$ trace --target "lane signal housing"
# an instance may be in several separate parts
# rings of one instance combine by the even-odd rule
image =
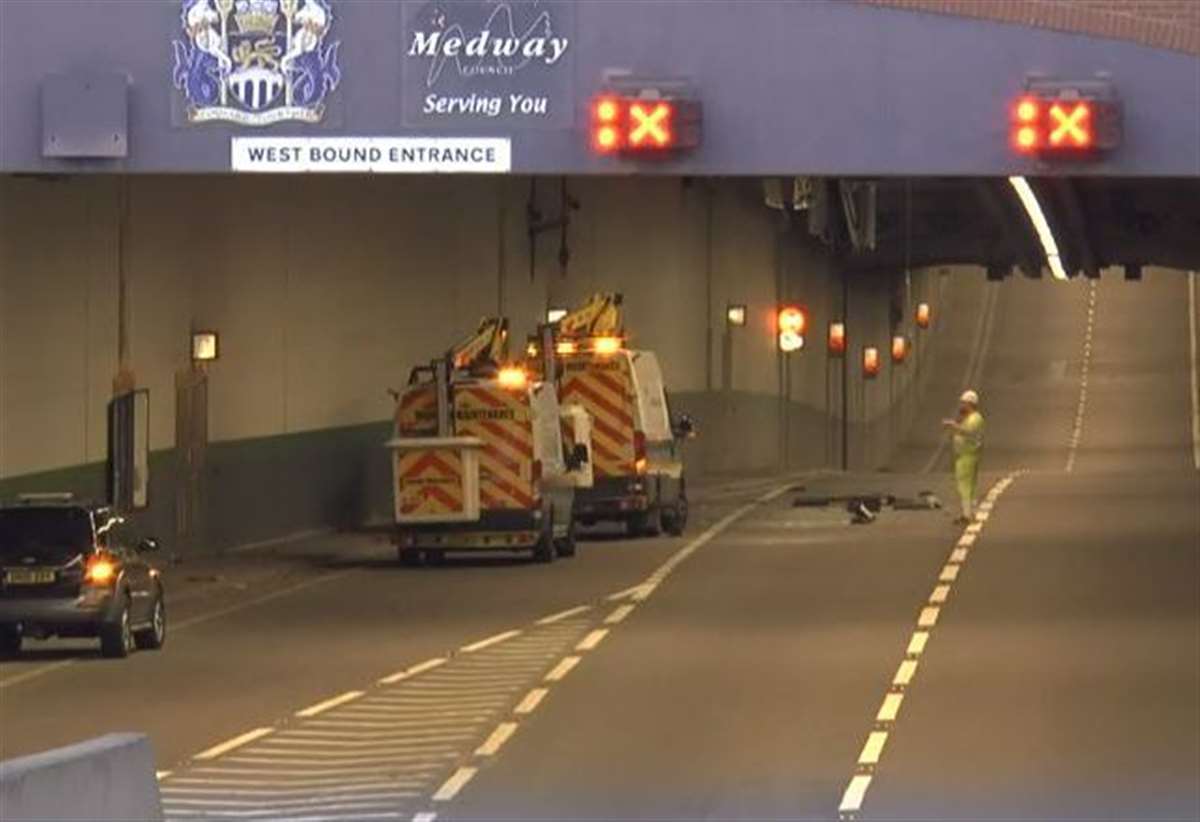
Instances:
[[[1074,156],[1086,157],[1099,152],[1112,150],[1121,144],[1122,136],[1122,106],[1112,84],[1105,80],[1071,82],[1063,81],[1037,80],[1028,82],[1024,93],[1013,102],[1011,109],[1011,145],[1016,152],[1027,155]]]
[[[658,91],[643,91],[636,94],[625,94],[614,92],[604,92],[593,100],[590,109],[590,143],[593,151],[602,155],[625,154],[662,154],[695,148],[700,143],[701,107],[699,100],[682,96],[666,96]]]
[[[808,325],[808,317],[806,309],[797,305],[785,305],[779,309],[777,316],[778,347],[781,351],[788,353],[800,350],[804,345],[804,338]]]

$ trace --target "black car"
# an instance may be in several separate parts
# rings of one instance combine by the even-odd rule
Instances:
[[[124,520],[109,508],[80,502],[65,494],[23,495],[16,504],[0,506],[0,655],[11,656],[18,654],[24,638],[75,637],[99,637],[101,653],[107,657],[124,657],[134,649],[161,649],[166,637],[166,614],[163,585],[159,573],[142,558],[144,553],[158,550],[154,539],[145,539],[133,547],[125,533]]]

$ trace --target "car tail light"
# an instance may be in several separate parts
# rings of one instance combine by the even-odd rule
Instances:
[[[116,566],[109,560],[102,557],[94,557],[88,560],[85,576],[86,581],[93,584],[106,585],[113,581],[116,575]]]

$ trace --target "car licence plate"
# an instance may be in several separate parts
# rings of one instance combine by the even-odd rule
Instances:
[[[54,570],[30,569],[9,569],[5,575],[6,583],[12,585],[28,585],[53,583],[56,579]]]

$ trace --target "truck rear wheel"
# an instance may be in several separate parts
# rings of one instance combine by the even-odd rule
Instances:
[[[662,509],[655,505],[646,511],[630,515],[626,522],[627,535],[635,537],[639,536],[652,537],[660,534],[663,526],[662,519]]]
[[[554,560],[556,553],[556,547],[553,535],[553,509],[544,512],[542,519],[542,531],[533,551],[533,558],[536,562],[549,563]]]
[[[556,552],[559,557],[574,557],[576,553],[576,525],[573,518],[568,523],[566,535],[560,539],[555,541]]]
[[[663,512],[662,522],[664,530],[671,536],[681,536],[686,528],[688,517],[688,504],[686,493],[681,489],[679,496],[674,504],[670,509]]]

